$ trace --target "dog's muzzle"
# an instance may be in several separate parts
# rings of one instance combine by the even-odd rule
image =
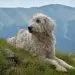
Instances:
[[[34,27],[30,26],[29,25],[28,29],[31,34],[33,32],[32,29]]]

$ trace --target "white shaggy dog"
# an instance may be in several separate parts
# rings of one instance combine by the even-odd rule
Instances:
[[[69,69],[73,69],[73,67],[67,64],[67,63],[60,59],[55,56],[55,45],[56,43],[55,38],[53,34],[53,32],[55,28],[55,24],[53,20],[49,17],[43,14],[37,14],[34,16],[33,17],[30,22],[30,26],[28,27],[28,31],[27,31],[24,29],[19,30],[19,31],[16,36],[12,37],[13,38],[8,38],[7,41],[8,43],[17,47],[18,48],[24,48],[22,49],[29,51],[32,55],[36,56],[37,54],[38,56],[46,61],[48,61],[50,64],[55,65],[56,69],[56,70],[61,71],[67,71],[67,67]]]

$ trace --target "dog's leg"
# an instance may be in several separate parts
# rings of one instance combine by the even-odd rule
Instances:
[[[62,66],[69,69],[75,69],[75,68],[68,64],[64,61],[56,57],[55,60]]]
[[[57,71],[67,72],[67,69],[59,64],[55,59],[49,59],[47,58],[44,60],[55,66]]]

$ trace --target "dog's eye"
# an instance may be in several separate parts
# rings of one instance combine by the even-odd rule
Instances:
[[[38,18],[36,21],[37,23],[41,23],[41,22]]]

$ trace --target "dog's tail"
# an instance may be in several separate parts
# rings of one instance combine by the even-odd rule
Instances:
[[[7,38],[6,42],[7,40],[7,44],[8,43],[11,45],[15,45],[16,38],[14,37],[10,37],[12,38]]]

